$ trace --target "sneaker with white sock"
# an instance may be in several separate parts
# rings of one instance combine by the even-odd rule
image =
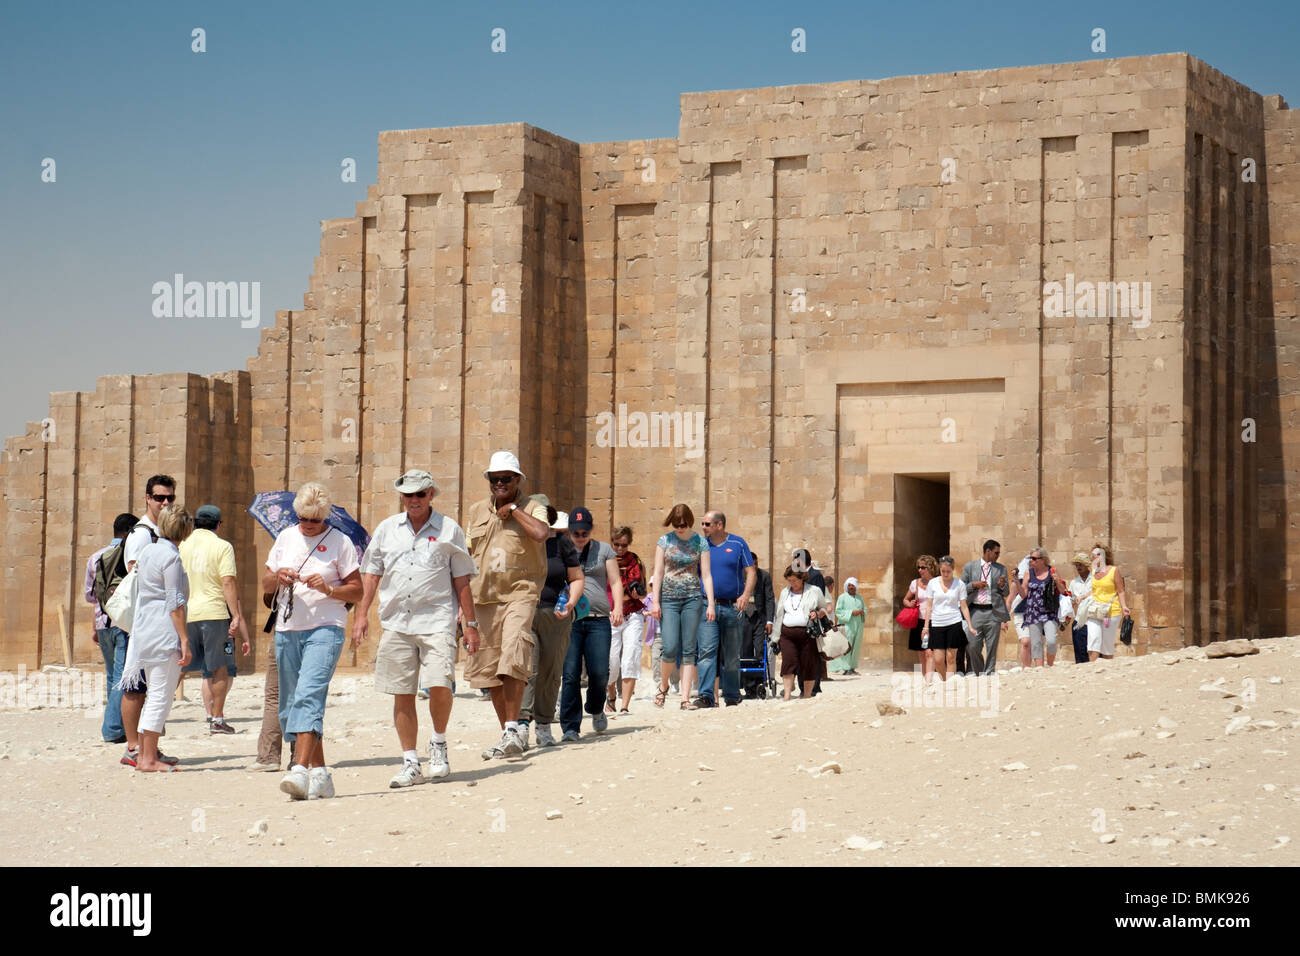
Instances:
[[[437,780],[449,776],[450,771],[447,746],[446,742],[440,743],[431,741],[429,747],[430,753],[429,776],[431,780]]]
[[[552,747],[557,746],[557,742],[553,736],[550,724],[537,724],[535,738],[537,747]]]
[[[280,790],[296,800],[302,800],[307,799],[309,790],[309,775],[306,768],[295,768],[290,769],[279,785]]]
[[[317,767],[311,769],[309,773],[309,780],[308,799],[312,800],[335,797],[335,790],[331,775],[325,767]]]
[[[506,756],[518,756],[523,754],[526,749],[517,731],[511,730],[506,730],[503,735],[502,746],[503,751]]]
[[[518,724],[518,735],[524,751],[528,750],[530,746],[529,736],[530,724],[521,720]]]
[[[504,731],[501,740],[491,747],[483,751],[481,755],[484,760],[489,760],[502,758],[506,756],[505,749],[506,736]]]
[[[392,778],[389,785],[391,789],[405,788],[425,783],[426,779],[420,769],[418,761],[404,760],[401,771]]]

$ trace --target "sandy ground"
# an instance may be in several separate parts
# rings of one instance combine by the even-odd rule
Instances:
[[[966,691],[965,705],[912,699],[911,676],[874,672],[825,684],[825,694],[807,702],[753,701],[734,708],[682,713],[674,696],[663,711],[641,698],[599,738],[585,724],[583,741],[488,764],[478,754],[498,736],[492,706],[460,691],[449,732],[452,775],[446,782],[393,791],[386,784],[400,764],[389,702],[364,671],[339,671],[325,718],[337,799],[294,803],[278,791],[279,774],[247,772],[260,721],[262,677],[237,679],[227,713],[239,734],[209,738],[193,680],[169,720],[166,749],[183,758],[184,774],[139,774],[117,763],[122,748],[99,742],[99,712],[31,704],[0,708],[0,864],[118,865],[125,846],[152,845],[162,865],[445,864],[634,864],[1295,865],[1300,862],[1300,773],[1295,753],[1300,715],[1300,636],[1260,642],[1256,655],[1208,661],[1202,648],[1083,666],[1064,663],[1049,671],[1005,671],[994,686]],[[427,757],[427,711],[421,711],[421,752]],[[891,696],[907,713],[880,715]]]

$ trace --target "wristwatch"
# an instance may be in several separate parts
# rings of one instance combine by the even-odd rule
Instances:
[[[517,503],[512,502],[509,507],[511,513],[515,512],[518,508]]]
[[[469,621],[464,623],[466,627],[471,627],[477,629],[479,628],[479,623],[476,621]]]

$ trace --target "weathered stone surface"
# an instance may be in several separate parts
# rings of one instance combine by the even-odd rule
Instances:
[[[320,253],[300,308],[277,312],[246,372],[102,377],[94,391],[54,393],[47,421],[8,441],[0,469],[0,534],[10,570],[0,595],[0,669],[61,661],[59,610],[64,610],[76,661],[97,661],[77,582],[117,511],[141,508],[145,476],[171,472],[185,504],[220,504],[242,569],[260,568],[271,540],[242,515],[253,493],[319,480],[368,528],[398,508],[390,481],[407,466],[435,471],[439,510],[459,520],[485,489],[481,472],[492,449],[515,449],[535,490],[562,507],[592,507],[599,537],[626,523],[645,558],[674,502],[719,509],[777,575],[798,545],[839,578],[855,575],[868,602],[863,657],[910,669],[916,658],[893,619],[918,554],[946,546],[965,561],[985,537],[1001,539],[1008,560],[1041,543],[1057,563],[1109,533],[1136,624],[1131,655],[1247,633],[1280,634],[1300,619],[1300,523],[1284,519],[1299,494],[1295,441],[1300,419],[1300,116],[1185,54],[1168,55],[681,96],[678,138],[580,144],[523,123],[381,132],[377,181],[351,217],[323,221]],[[245,612],[259,606],[253,572],[240,583]],[[1100,282],[1135,283],[1122,294],[1095,296]],[[1015,661],[1017,641],[1001,641],[1003,661]]]

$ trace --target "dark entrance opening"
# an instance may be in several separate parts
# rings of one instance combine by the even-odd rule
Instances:
[[[901,610],[903,597],[911,581],[916,578],[915,561],[920,554],[929,554],[937,559],[948,553],[950,524],[950,499],[949,478],[948,474],[904,475],[896,474],[894,478],[893,589],[893,614]],[[908,633],[891,621],[893,629],[893,666],[895,670],[910,670],[917,661],[915,652],[908,649]]]

